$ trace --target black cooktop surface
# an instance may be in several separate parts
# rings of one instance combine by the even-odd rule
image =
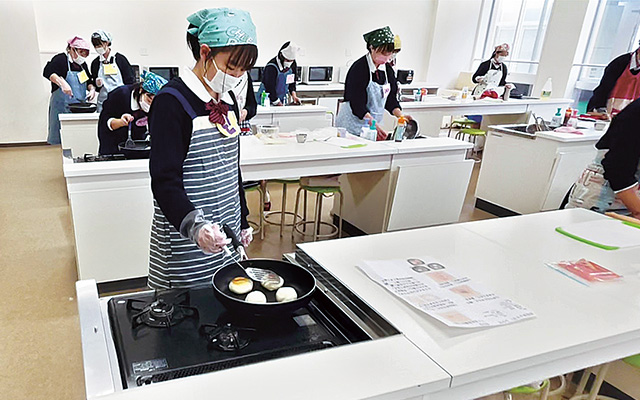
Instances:
[[[216,298],[211,286],[193,289],[150,292],[114,297],[108,301],[108,312],[124,387],[133,387],[171,379],[194,375],[346,344],[372,339],[319,290],[315,291],[314,297],[308,305],[292,314],[278,317],[262,318],[245,315],[234,315],[227,311]]]

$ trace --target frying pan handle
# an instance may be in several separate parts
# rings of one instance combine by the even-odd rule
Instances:
[[[234,249],[238,249],[243,247],[241,243],[238,238],[233,231],[227,224],[223,224],[222,228],[226,236],[231,239],[231,243]]]

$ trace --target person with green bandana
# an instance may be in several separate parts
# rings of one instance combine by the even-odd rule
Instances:
[[[363,127],[369,127],[375,120],[377,133],[377,140],[383,140],[387,139],[387,133],[378,125],[382,121],[385,109],[394,116],[411,119],[409,115],[404,115],[395,93],[397,93],[397,82],[393,68],[389,63],[397,51],[395,44],[395,36],[388,26],[367,33],[363,35],[366,44],[367,54],[356,61],[350,67],[345,81],[344,100],[340,107],[336,121],[336,126],[346,128],[349,133],[360,136]]]
[[[217,269],[237,259],[237,255],[227,257],[222,250],[230,241],[223,232],[223,226],[227,225],[246,247],[252,241],[252,233],[247,221],[248,212],[241,178],[239,160],[240,108],[232,91],[255,63],[258,55],[256,29],[248,12],[229,8],[202,9],[186,18],[189,23],[186,34],[187,42],[195,60],[193,68],[186,67],[179,78],[175,78],[165,85],[155,97],[149,116],[149,126],[152,138],[150,161],[151,186],[154,198],[154,211],[150,244],[149,286],[156,289],[185,288],[211,283],[212,276]]]

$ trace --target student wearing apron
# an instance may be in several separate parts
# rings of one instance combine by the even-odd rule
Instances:
[[[567,208],[587,208],[602,213],[608,211],[626,211],[636,218],[640,218],[640,197],[638,193],[638,184],[640,177],[640,135],[638,128],[640,121],[640,98],[627,106],[613,119],[606,133],[597,143],[598,154],[596,158],[583,172],[570,191]]]
[[[292,98],[292,104],[301,104],[296,92],[295,73],[297,66],[295,59],[299,48],[294,42],[286,42],[281,47],[277,56],[271,59],[267,64],[264,69],[262,81],[256,96],[256,101],[260,103],[263,91],[269,93],[269,100],[271,105],[280,106],[287,104],[287,94],[290,94]]]
[[[119,145],[127,140],[129,127],[131,125],[132,140],[145,140],[148,132],[148,113],[155,96],[168,81],[162,77],[149,71],[143,71],[142,77],[143,81],[135,84],[121,86],[113,90],[109,95],[100,114],[98,124],[99,155],[122,154]]]
[[[113,51],[111,47],[112,43],[112,37],[110,33],[102,30],[96,30],[91,37],[91,42],[99,56],[94,59],[91,64],[91,75],[96,84],[98,92],[97,97],[97,111],[101,113],[103,103],[107,98],[108,94],[118,87],[133,84],[135,80],[132,68],[127,58],[120,53]]]
[[[621,55],[608,64],[599,85],[594,89],[593,94],[587,106],[587,111],[592,112],[598,110],[604,111],[604,108],[611,115],[615,115],[636,99],[640,97],[640,48],[633,52]]]
[[[404,115],[397,98],[397,84],[395,74],[392,67],[388,63],[397,51],[394,36],[389,27],[384,27],[363,35],[366,42],[368,53],[353,63],[349,69],[345,82],[344,101],[340,106],[335,126],[346,128],[349,133],[360,136],[363,127],[368,127],[376,120],[377,140],[385,140],[388,134],[378,125],[382,121],[385,109],[397,118]],[[411,120],[408,115],[403,116]]]
[[[476,96],[480,96],[487,90],[492,90],[496,91],[500,87],[507,87],[514,90],[515,85],[506,82],[506,78],[508,74],[507,67],[504,62],[509,53],[510,47],[506,42],[495,47],[490,59],[481,63],[472,77],[473,82],[477,84],[472,91],[472,95]],[[504,92],[503,88],[500,92]],[[502,95],[502,93],[497,94]]]
[[[68,40],[66,52],[57,54],[45,65],[43,76],[51,81],[51,94],[49,106],[47,143],[54,145],[61,144],[59,113],[70,113],[69,104],[84,102],[87,95],[87,88],[93,89],[90,79],[89,71],[85,61],[89,53],[89,43],[77,36]]]
[[[219,8],[201,10],[188,17],[187,41],[196,61],[195,66],[171,81],[156,95],[149,116],[152,145],[150,160],[150,171],[155,210],[153,218],[150,243],[149,286],[156,289],[193,287],[199,285],[211,285],[211,277],[216,270],[233,260],[222,251],[230,241],[221,230],[227,224],[246,246],[252,241],[251,231],[246,218],[248,214],[239,167],[239,134],[237,102],[225,103],[222,96],[238,85],[241,76],[254,66],[258,54],[255,27],[248,12],[236,9]]]

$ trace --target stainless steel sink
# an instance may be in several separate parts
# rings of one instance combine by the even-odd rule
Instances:
[[[532,128],[530,127],[528,132],[527,128],[530,124],[509,124],[507,125],[493,125],[489,126],[489,129],[502,133],[520,136],[527,138],[534,139],[537,137],[535,131],[531,132]]]

